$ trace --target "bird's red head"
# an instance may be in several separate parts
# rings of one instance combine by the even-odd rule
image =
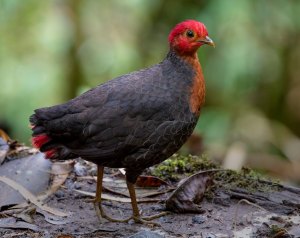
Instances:
[[[170,48],[171,50],[175,50],[178,54],[183,56],[186,55],[193,55],[202,45],[207,44],[213,46],[215,46],[213,42],[208,36],[208,34],[206,28],[203,23],[193,20],[187,20],[185,21],[180,23],[174,28],[170,34],[169,38]]]

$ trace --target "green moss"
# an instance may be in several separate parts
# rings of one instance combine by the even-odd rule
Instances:
[[[233,170],[229,170],[216,174],[214,182],[214,183],[212,187],[218,188],[216,187],[221,186],[227,189],[230,189],[235,187],[247,189],[250,192],[254,192],[258,191],[265,192],[270,192],[275,190],[277,191],[281,189],[276,185],[271,184],[273,185],[265,184],[258,181],[261,180],[266,180],[263,178],[261,178],[259,174],[250,168],[248,167],[242,167],[241,172],[240,172]]]
[[[209,159],[204,155],[200,156],[201,157],[191,155],[187,156],[182,156],[178,154],[174,154],[173,156],[161,163],[145,171],[145,174],[159,177],[166,180],[166,179],[177,180],[191,175],[200,171],[221,168],[221,167],[217,165]]]
[[[201,171],[217,169],[223,168],[214,162],[204,155],[199,156],[182,156],[178,154],[175,154],[160,164],[157,165],[146,170],[144,173],[145,174],[158,177],[165,180],[177,181],[184,178]],[[247,189],[250,192],[260,191],[264,192],[277,191],[279,190],[278,186],[271,184],[271,185],[258,182],[260,180],[265,180],[256,172],[248,167],[242,167],[241,172],[230,170],[225,171],[217,173],[210,187],[207,191],[206,196],[208,197],[213,196],[215,190],[221,187],[226,189],[230,189],[236,187]]]
[[[273,237],[278,233],[284,230],[276,225],[271,225],[268,232],[268,237]]]

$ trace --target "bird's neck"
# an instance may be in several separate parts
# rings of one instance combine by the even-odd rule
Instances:
[[[198,117],[199,116],[205,101],[205,83],[202,69],[198,59],[197,53],[196,53],[189,55],[180,55],[175,51],[170,51],[167,56],[167,59],[171,61],[175,66],[176,68],[182,66],[182,65],[186,65],[187,71],[191,70],[193,72],[192,73],[189,78],[190,78],[191,82],[190,90],[191,94],[190,99],[190,109],[192,113],[196,113]]]

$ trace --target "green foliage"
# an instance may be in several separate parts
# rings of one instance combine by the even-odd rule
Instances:
[[[297,144],[300,136],[300,111],[299,106],[300,96],[300,1],[285,0],[259,1],[246,0],[242,1],[229,0],[199,1],[190,0],[184,1],[157,0],[147,1],[142,0],[84,1],[34,1],[0,0],[0,124],[8,125],[10,137],[28,145],[31,134],[28,118],[36,108],[45,107],[65,102],[89,89],[120,75],[151,66],[163,60],[169,49],[167,38],[170,32],[177,23],[187,19],[193,19],[203,22],[206,26],[210,37],[215,42],[216,48],[204,46],[198,51],[206,82],[206,103],[195,131],[203,134],[203,143],[206,150],[213,158],[223,158],[228,147],[235,141],[242,141],[246,145],[248,153],[272,154],[295,162],[299,153],[299,146],[286,149],[287,144]],[[178,159],[172,167],[162,168],[161,172],[180,171],[187,174],[198,169],[189,168],[191,162]]]

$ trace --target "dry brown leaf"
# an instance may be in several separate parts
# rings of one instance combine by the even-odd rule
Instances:
[[[207,171],[202,171],[192,175],[185,180],[174,192],[166,202],[166,209],[171,211],[180,212],[190,212],[203,213],[206,211],[198,207],[203,198],[205,192],[212,179],[213,175],[217,172],[225,170],[209,170]]]
[[[33,219],[32,216],[36,214],[36,208],[34,207],[30,207],[26,209],[25,210],[18,214],[14,214],[13,216],[17,218],[19,218],[31,224],[33,223]]]
[[[75,160],[67,160],[63,162],[56,162],[51,164],[51,173],[56,175],[60,175],[69,174],[73,169],[75,164]]]
[[[5,140],[1,137],[0,138],[0,166],[4,161],[10,148],[9,147],[9,146]]]
[[[131,203],[131,199],[129,198],[125,198],[115,197],[107,194],[103,194],[102,192],[101,197],[102,199],[114,201],[120,202]],[[157,202],[161,200],[159,199],[137,199],[137,202],[140,203],[153,202]],[[90,196],[95,197],[96,195],[95,193],[87,192],[79,190],[74,189],[74,191]]]
[[[7,142],[12,141],[10,137],[1,129],[0,130],[0,137],[1,137]]]
[[[165,181],[159,178],[154,176],[140,175],[138,179],[135,184],[138,186],[143,187],[159,187],[163,185],[168,186],[170,185]]]
[[[16,237],[14,236],[22,237],[22,235],[23,235],[27,232],[24,232],[20,233],[13,233],[3,234],[5,235],[1,238],[7,238]]]
[[[68,214],[61,212],[50,207],[43,203],[34,195],[29,191],[19,184],[12,180],[5,177],[0,176],[0,180],[10,186],[16,190],[28,201],[28,200],[32,203],[33,203],[41,209],[55,215],[64,217],[67,216],[68,216]]]

